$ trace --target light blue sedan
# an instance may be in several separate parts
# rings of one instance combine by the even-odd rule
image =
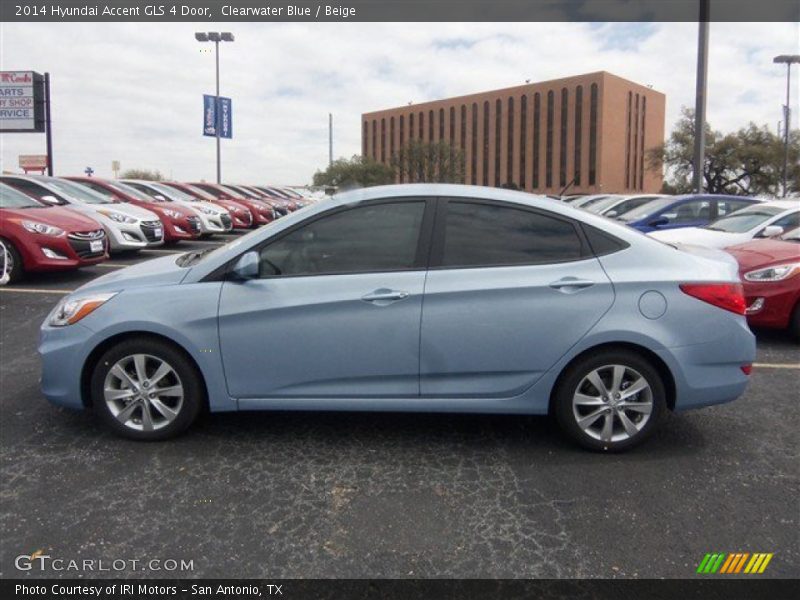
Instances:
[[[166,439],[186,430],[205,407],[213,411],[276,410],[419,411],[554,415],[566,434],[585,447],[597,450],[624,450],[647,438],[667,410],[682,410],[731,401],[744,393],[756,345],[745,321],[743,296],[734,260],[715,250],[686,251],[658,242],[628,227],[545,198],[507,190],[455,185],[403,185],[372,188],[343,194],[305,208],[215,250],[160,258],[100,277],[69,295],[53,310],[40,330],[44,395],[55,404],[78,409],[90,406],[117,433],[140,440]]]

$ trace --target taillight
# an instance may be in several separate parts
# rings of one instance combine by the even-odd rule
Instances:
[[[740,368],[743,373],[748,376],[751,374],[752,370],[752,364],[745,364],[747,365],[742,365]]]
[[[680,285],[680,289],[685,293],[700,300],[737,314],[744,315],[746,308],[746,304],[742,285],[730,283],[685,283]]]

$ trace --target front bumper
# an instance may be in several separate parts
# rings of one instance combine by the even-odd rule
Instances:
[[[129,250],[134,250],[163,245],[164,240],[164,226],[160,220],[152,221],[140,221],[131,224],[111,222],[107,219],[103,219],[103,224],[108,236],[111,252]]]
[[[800,300],[800,277],[797,276],[784,281],[761,283],[749,283],[745,281],[743,285],[748,308],[747,319],[749,324],[753,326],[782,329],[788,328],[793,310]]]
[[[103,261],[108,258],[108,243],[104,231],[102,229],[88,232],[72,232],[62,237],[40,236],[28,236],[24,239],[16,241],[21,247],[24,268],[28,271],[45,271],[70,270],[83,266],[93,265]],[[96,249],[99,241],[100,250]]]
[[[87,350],[90,346],[89,341],[94,333],[79,323],[66,327],[55,328],[44,325],[40,331],[40,338],[38,350],[42,363],[41,390],[46,399],[56,405],[73,409],[84,409],[81,391],[81,373],[87,357]]]

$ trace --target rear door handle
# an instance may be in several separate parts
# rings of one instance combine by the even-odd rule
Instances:
[[[592,286],[596,283],[590,280],[580,279],[572,277],[566,277],[551,283],[548,287],[567,293],[572,293]]]
[[[384,288],[380,288],[362,297],[362,300],[378,304],[382,304],[389,303],[407,298],[410,294],[406,291],[394,290]]]

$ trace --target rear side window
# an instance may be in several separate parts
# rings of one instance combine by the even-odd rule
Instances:
[[[442,258],[442,267],[504,266],[554,263],[581,259],[584,254],[581,240],[574,225],[569,221],[526,210],[499,205],[468,202],[449,201],[444,231]]]
[[[600,256],[613,253],[628,247],[628,243],[602,231],[588,224],[582,223],[583,230],[594,254]]]
[[[718,213],[718,217],[724,216],[741,209],[751,205],[751,202],[746,202],[735,200],[727,200],[723,201],[717,201]]]

